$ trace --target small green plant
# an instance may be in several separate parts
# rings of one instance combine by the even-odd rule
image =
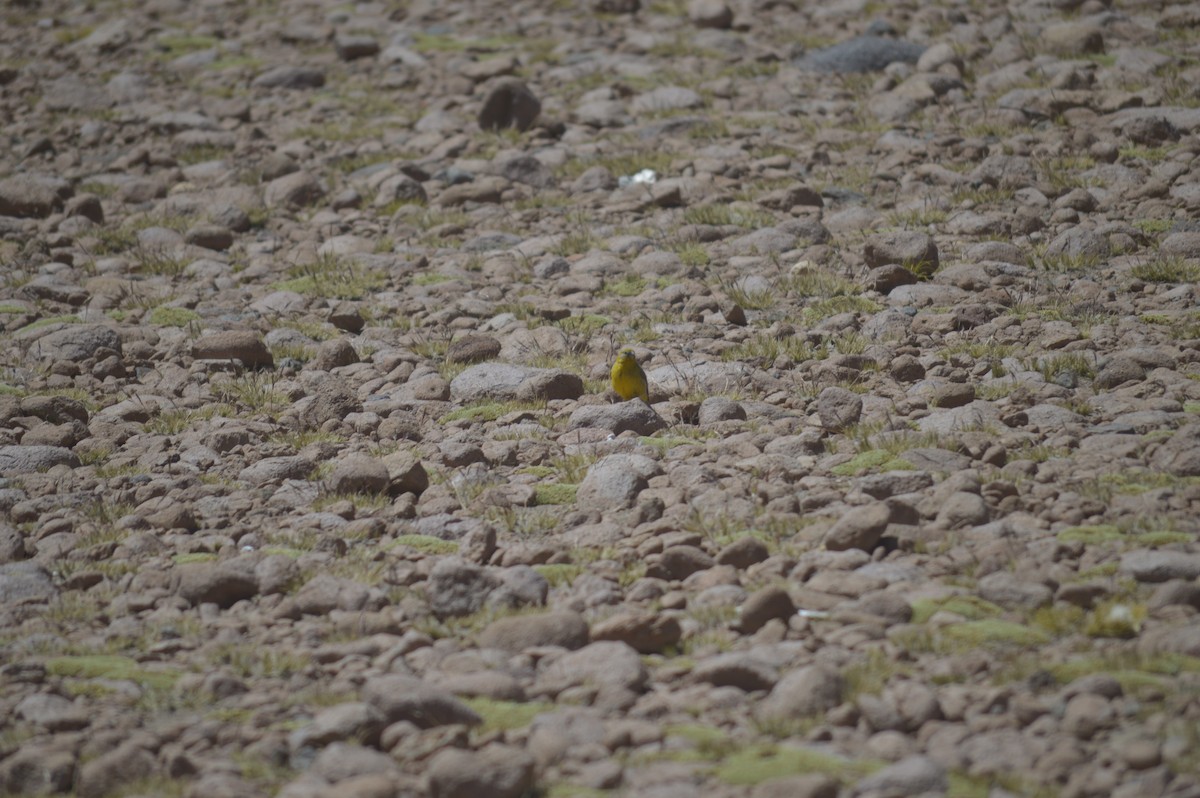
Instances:
[[[1190,263],[1179,257],[1160,257],[1136,263],[1130,270],[1131,276],[1144,282],[1177,284],[1182,283],[1193,283],[1200,280],[1200,266]]]
[[[275,285],[276,290],[289,290],[312,296],[345,299],[359,299],[384,287],[387,282],[387,276],[379,271],[368,269],[355,263],[350,259],[322,253],[313,263],[298,264],[289,269],[290,279]]]
[[[187,327],[191,323],[199,321],[202,316],[194,311],[186,308],[159,306],[152,310],[147,320],[151,324],[157,326]]]
[[[706,265],[711,261],[706,247],[702,244],[697,242],[689,242],[680,244],[674,247],[673,251],[677,254],[684,265],[697,267]]]
[[[213,390],[218,400],[227,404],[248,407],[251,411],[274,413],[284,409],[289,403],[287,397],[274,388],[274,375],[256,372],[252,372],[214,383]]]
[[[535,488],[535,505],[567,505],[574,504],[579,485],[573,484],[550,483],[540,483]]]
[[[414,534],[399,535],[386,547],[390,549],[404,547],[411,548],[429,555],[439,555],[452,554],[458,552],[459,546],[456,542],[444,540],[433,536]]]
[[[1026,366],[1031,370],[1039,372],[1047,382],[1053,382],[1065,375],[1075,378],[1090,378],[1095,376],[1095,369],[1092,361],[1082,354],[1078,353],[1062,353],[1041,358],[1033,359],[1026,362]]]
[[[817,352],[804,338],[793,336],[781,339],[777,336],[765,333],[759,333],[720,353],[723,360],[734,362],[746,362],[771,364],[782,355],[797,363],[803,362],[817,357]]]
[[[536,701],[522,702],[507,701],[479,696],[463,698],[463,702],[480,716],[483,720],[481,731],[506,731],[524,728],[530,725],[537,716],[554,709],[554,704]]]
[[[549,583],[553,587],[569,585],[585,570],[585,566],[574,563],[559,563],[557,564],[546,564],[534,566],[534,570],[543,576]]]
[[[720,226],[735,226],[748,229],[753,229],[772,225],[775,221],[775,217],[763,209],[747,204],[732,205],[726,204],[710,204],[688,207],[683,214],[683,220],[686,224]]]

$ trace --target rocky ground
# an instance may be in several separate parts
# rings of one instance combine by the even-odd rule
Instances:
[[[0,794],[518,798],[522,796],[1200,796],[1200,772],[1200,12],[1195,4],[1150,2],[810,3],[770,0],[468,2],[16,0],[0,10],[0,571]],[[651,405],[615,402],[606,374],[619,347],[633,346],[652,380]]]

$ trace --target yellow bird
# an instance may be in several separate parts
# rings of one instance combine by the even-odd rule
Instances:
[[[626,348],[621,350],[612,368],[611,375],[611,384],[615,392],[625,401],[638,397],[649,406],[648,384],[646,376],[631,349]]]

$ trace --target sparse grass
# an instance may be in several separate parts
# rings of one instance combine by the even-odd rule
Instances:
[[[391,549],[402,547],[411,548],[429,555],[443,555],[456,553],[459,548],[458,543],[426,535],[414,534],[398,535],[394,541],[388,544],[386,548]]]
[[[782,339],[776,336],[765,333],[758,333],[744,341],[722,352],[720,357],[727,362],[747,362],[765,365],[773,364],[778,357],[784,356],[797,363],[806,361],[817,357],[817,351],[803,338],[795,336]]]
[[[831,299],[835,297],[857,297],[861,290],[854,282],[844,277],[816,268],[807,267],[794,270],[780,279],[779,284],[781,290],[800,297],[814,297],[824,299]]]
[[[336,444],[343,443],[344,439],[340,436],[332,433],[318,430],[287,430],[274,433],[267,439],[271,442],[285,444],[298,451],[313,443],[327,443]]]
[[[676,245],[672,249],[679,257],[682,263],[687,266],[699,267],[707,265],[711,260],[706,247],[702,244],[697,242],[688,242]]]
[[[1044,631],[1030,626],[997,618],[992,617],[951,624],[935,629],[927,627],[905,631],[894,636],[893,642],[911,652],[917,653],[930,652],[940,654],[948,654],[985,649],[997,654],[1016,650],[1037,648],[1048,642],[1050,638]]]
[[[228,668],[234,675],[243,678],[286,678],[303,672],[313,664],[311,658],[305,654],[291,651],[284,651],[251,643],[223,643],[218,645],[210,652],[209,657],[212,664]]]
[[[574,504],[578,488],[578,484],[546,483],[540,483],[535,488],[535,505],[541,506],[548,505],[565,505]]]
[[[1110,649],[1102,652],[1082,655],[1060,663],[1054,663],[1044,666],[1060,684],[1067,684],[1080,677],[1095,673],[1111,675],[1118,680],[1126,691],[1134,695],[1142,694],[1146,688],[1158,690],[1169,686],[1169,680],[1184,674],[1200,674],[1200,658],[1174,653],[1145,654],[1131,649]]]
[[[864,760],[851,760],[827,751],[792,746],[755,744],[744,747],[723,758],[714,772],[719,779],[729,784],[746,786],[755,785],[768,780],[809,773],[822,773],[847,783],[860,779],[881,767],[880,763]]]
[[[189,221],[186,217],[175,215],[141,216],[133,221],[114,228],[104,227],[98,228],[92,234],[100,241],[94,254],[101,255],[116,254],[132,250],[135,258],[138,259],[138,250],[142,249],[138,243],[137,235],[140,231],[153,227],[163,227],[182,233],[188,229]]]
[[[440,424],[446,424],[465,419],[469,419],[473,421],[495,421],[506,414],[522,411],[537,413],[545,412],[546,406],[544,402],[494,402],[486,401],[479,404],[463,407],[447,413],[438,420]]]
[[[649,287],[650,283],[646,278],[633,274],[628,274],[623,276],[618,280],[605,284],[605,292],[617,296],[626,298],[638,296]]]
[[[1165,146],[1155,147],[1150,147],[1130,145],[1119,148],[1119,156],[1121,160],[1144,160],[1153,163],[1158,163],[1164,160],[1169,156],[1171,149]]]
[[[827,318],[843,313],[850,313],[868,315],[877,313],[882,307],[875,301],[863,296],[840,295],[817,301],[805,309],[804,316],[806,324],[813,325]]]
[[[484,720],[479,730],[483,733],[521,729],[529,726],[538,715],[554,710],[554,704],[539,701],[519,702],[506,701],[482,697],[466,697],[461,700]]]
[[[765,284],[759,280],[744,279],[729,280],[722,278],[718,280],[718,289],[732,301],[745,310],[763,310],[775,307],[782,295],[774,283]]]
[[[847,462],[832,468],[831,473],[840,476],[854,476],[874,471],[883,472],[897,470],[909,470],[913,468],[912,464],[888,451],[874,449],[859,453]]]
[[[545,564],[533,566],[535,571],[542,575],[552,587],[556,587],[565,585],[569,586],[585,569],[584,565],[573,563],[562,563],[558,564]]]
[[[560,179],[573,180],[589,169],[598,166],[606,167],[617,177],[635,174],[644,169],[652,169],[661,177],[667,175],[674,156],[664,150],[624,152],[617,154],[596,156],[591,158],[577,158],[569,160],[556,170]]]
[[[75,324],[82,323],[80,317],[74,314],[68,314],[43,318],[33,322],[19,329],[18,333],[27,333],[39,329],[59,324]]]
[[[252,372],[214,383],[212,387],[217,400],[230,405],[246,407],[255,412],[275,413],[285,408],[289,403],[287,397],[274,388],[274,376],[266,373]]]
[[[1089,379],[1095,376],[1095,369],[1093,363],[1085,355],[1077,353],[1064,353],[1038,358],[1026,360],[1026,367],[1033,371],[1039,372],[1047,382],[1053,382],[1065,375],[1069,375],[1074,378],[1085,378]]]
[[[879,649],[872,649],[867,652],[865,660],[857,660],[843,671],[844,686],[843,701],[852,701],[859,695],[879,695],[892,677],[909,671],[910,669],[895,662]]]
[[[753,229],[769,226],[775,223],[775,218],[770,212],[750,205],[709,204],[689,207],[683,212],[683,221],[687,224],[721,226],[731,225],[747,229]]]
[[[341,501],[349,501],[356,507],[356,517],[363,517],[390,505],[392,499],[385,493],[359,493],[329,492],[323,493],[312,502],[313,511],[322,511]]]
[[[529,507],[491,507],[485,511],[484,518],[498,527],[501,531],[522,539],[537,539],[544,538],[557,530],[561,530],[565,512],[563,507],[556,505],[546,505]]]
[[[588,252],[594,248],[600,243],[600,239],[586,226],[576,226],[573,230],[563,235],[558,241],[553,250],[554,253],[562,257],[570,257]]]
[[[1131,276],[1144,282],[1181,284],[1200,281],[1200,266],[1190,263],[1179,257],[1154,257],[1149,260],[1136,263],[1130,270]]]
[[[1062,253],[1047,253],[1044,249],[1031,259],[1031,265],[1046,271],[1075,273],[1093,269],[1101,264],[1103,258],[1097,255],[1085,253],[1074,254]]]
[[[194,322],[198,322],[202,316],[194,311],[186,308],[159,306],[152,310],[147,320],[151,325],[160,326],[169,326],[183,328]]]
[[[889,226],[903,228],[923,228],[945,222],[948,217],[948,213],[942,209],[934,207],[922,207],[899,211],[893,211],[888,214],[886,219]]]
[[[1033,161],[1035,166],[1044,178],[1056,189],[1063,192],[1087,185],[1086,181],[1079,173],[1089,170],[1095,166],[1094,160],[1089,156],[1076,155],[1074,156],[1042,157],[1034,156]]]
[[[1132,225],[1148,236],[1155,236],[1160,235],[1168,231],[1174,223],[1171,219],[1138,219],[1132,221]]]
[[[182,150],[176,157],[181,165],[192,165],[205,162],[221,160],[231,152],[229,148],[209,144],[207,145],[192,145]]]
[[[965,594],[938,599],[918,599],[912,603],[913,612],[912,623],[920,624],[927,622],[936,612],[946,612],[958,615],[968,620],[981,620],[998,616],[1003,613],[1002,608],[976,596]]]
[[[344,299],[360,299],[383,288],[387,283],[386,275],[360,266],[349,259],[331,255],[321,255],[312,263],[296,265],[289,269],[290,279],[274,285],[277,290],[289,290],[309,296]]]
[[[572,454],[563,454],[550,461],[549,465],[559,477],[559,482],[566,484],[577,484],[582,481],[597,458],[597,454],[580,452]]]
[[[150,689],[169,689],[173,687],[180,674],[177,670],[158,670],[141,667],[133,658],[108,654],[55,657],[46,662],[46,671],[51,675],[68,678],[121,680],[130,681]]]

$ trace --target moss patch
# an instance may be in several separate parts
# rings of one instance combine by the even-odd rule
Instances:
[[[517,702],[498,700],[482,697],[470,697],[462,699],[464,703],[483,718],[481,732],[503,731],[528,727],[537,715],[554,710],[554,705],[546,702]]]
[[[1026,647],[1047,643],[1049,638],[1046,634],[1036,629],[1017,623],[992,618],[982,620],[972,621],[951,625],[942,630],[948,641],[974,646],[1004,646],[1009,645]]]
[[[871,470],[887,471],[898,470],[909,470],[913,468],[912,464],[886,450],[874,449],[857,454],[849,461],[830,469],[833,474],[841,476],[852,476]]]
[[[200,320],[200,315],[194,311],[184,308],[176,308],[160,306],[153,309],[149,316],[149,323],[154,325],[161,326],[186,327],[189,323]]]
[[[765,745],[757,745],[744,748],[728,756],[715,770],[715,775],[721,780],[733,785],[755,785],[768,780],[809,773],[822,773],[841,780],[848,781],[860,778],[879,768],[879,763],[867,761],[846,759],[835,754],[812,749]]]
[[[948,597],[941,599],[920,599],[912,603],[913,611],[912,623],[924,623],[937,612],[942,610],[959,615],[970,620],[978,620],[996,616],[1002,613],[1002,608],[977,596],[964,595]]]
[[[546,483],[537,485],[535,489],[535,505],[565,505],[574,503],[578,489],[578,484]]]
[[[99,678],[131,681],[150,688],[161,689],[170,689],[180,675],[177,671],[169,670],[153,671],[142,668],[133,658],[116,655],[57,656],[46,663],[47,672],[56,676],[92,679]]]
[[[217,555],[212,553],[193,552],[191,553],[185,553],[177,554],[172,557],[173,561],[177,564],[181,564],[211,562],[217,560]]]
[[[415,534],[397,536],[395,541],[388,545],[389,549],[403,546],[412,548],[427,554],[450,554],[458,552],[459,546],[457,542],[444,540],[432,536]]]
[[[1057,534],[1058,540],[1065,542],[1082,542],[1089,545],[1120,540],[1123,536],[1117,526],[1108,524],[1097,525],[1077,526],[1064,529]]]
[[[584,569],[582,565],[571,563],[559,563],[555,564],[544,564],[532,566],[542,576],[553,586],[557,586],[571,583]]]

